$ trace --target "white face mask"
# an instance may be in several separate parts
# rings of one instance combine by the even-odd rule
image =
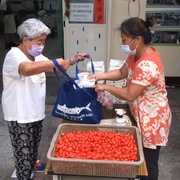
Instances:
[[[130,45],[134,42],[135,38],[129,45],[121,45],[122,51],[127,54],[130,55],[135,55],[136,54],[136,50],[137,46],[134,50],[130,50]]]

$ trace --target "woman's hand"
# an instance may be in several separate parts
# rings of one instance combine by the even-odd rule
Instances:
[[[78,61],[78,60],[83,61],[87,55],[87,57],[89,57],[91,56],[87,53],[77,53],[77,54],[68,60],[65,60],[61,58],[56,58],[57,61],[60,66],[66,71],[70,65],[72,65]]]
[[[91,74],[91,76],[90,74],[88,78],[91,79],[95,79],[95,81],[101,80],[101,74]]]
[[[96,92],[103,91],[105,91],[106,90],[108,85],[106,84],[96,84],[94,87]]]
[[[91,56],[87,53],[77,53],[76,55],[71,58],[70,57],[71,64],[75,64],[78,60],[80,61],[84,61],[84,60],[86,56],[89,57]]]

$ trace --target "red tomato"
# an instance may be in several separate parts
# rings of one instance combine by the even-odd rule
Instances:
[[[87,132],[77,131],[76,131],[68,133],[62,133],[60,138],[58,138],[55,151],[55,155],[54,156],[58,158],[77,158],[84,159],[105,160],[128,161],[137,161],[138,159],[138,150],[134,136],[130,133],[124,134],[120,132],[108,131],[93,131],[91,130]]]

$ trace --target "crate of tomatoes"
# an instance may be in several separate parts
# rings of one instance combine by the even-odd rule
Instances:
[[[138,167],[144,162],[143,156],[142,145],[141,140],[138,129],[134,126],[113,126],[89,124],[83,124],[66,123],[59,125],[55,133],[51,142],[50,147],[47,154],[47,158],[51,161],[52,165],[53,172],[57,174],[80,175],[94,176],[115,177],[125,177],[132,178],[136,177],[138,172]]]

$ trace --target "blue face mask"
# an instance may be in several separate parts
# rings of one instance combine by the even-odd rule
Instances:
[[[136,50],[137,46],[134,50],[130,50],[130,45],[134,42],[135,38],[129,45],[121,45],[122,51],[127,54],[130,55],[135,55],[136,54]]]
[[[42,54],[42,52],[44,48],[44,46],[37,46],[33,44],[32,45],[32,49],[30,50],[27,49],[29,55],[34,56],[32,57],[40,56],[38,55]]]

